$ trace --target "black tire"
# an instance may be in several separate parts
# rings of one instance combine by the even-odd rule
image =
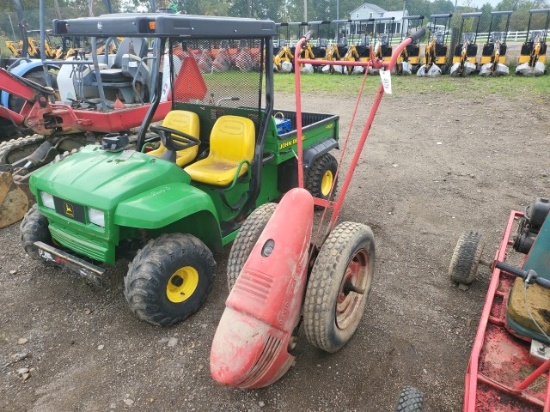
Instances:
[[[423,394],[416,388],[409,386],[405,386],[400,393],[396,407],[394,412],[422,412],[424,403]]]
[[[47,86],[46,76],[42,68],[38,69],[40,70],[33,71],[24,75],[23,78],[30,80],[43,86]],[[19,113],[24,103],[24,99],[13,94],[10,94],[8,101],[8,108],[13,111]],[[50,70],[49,70],[52,86],[53,89],[57,91],[58,87],[57,80],[57,74]]]
[[[315,197],[327,200],[332,199],[336,193],[337,179],[336,174],[338,166],[338,163],[335,157],[329,153],[326,153],[315,160],[308,171],[305,184],[305,188]]]
[[[303,319],[306,337],[311,344],[327,352],[335,352],[345,345],[355,332],[361,320],[371,287],[374,272],[375,254],[374,237],[371,230],[368,226],[352,222],[343,222],[332,231],[321,248],[312,270],[307,286],[304,304]],[[355,292],[350,286],[356,287]]]
[[[455,247],[449,268],[449,275],[452,281],[461,284],[470,285],[475,279],[478,267],[484,247],[484,243],[480,234],[476,232],[467,232],[462,234]]]
[[[26,253],[33,259],[38,260],[42,260],[38,253],[38,249],[34,246],[34,242],[39,241],[46,243],[51,244],[51,236],[48,227],[48,222],[47,218],[39,213],[37,205],[35,203],[25,215],[20,225],[20,229],[21,241]]]
[[[131,263],[125,281],[124,294],[131,310],[138,318],[155,325],[164,326],[170,326],[182,321],[197,311],[205,301],[213,283],[215,268],[216,264],[211,252],[204,243],[192,235],[175,233],[163,235],[148,242],[137,254]]]
[[[231,248],[227,265],[227,274],[228,290],[231,291],[241,271],[253,248],[272,215],[277,207],[277,203],[266,203],[254,210],[247,218],[243,224]]]

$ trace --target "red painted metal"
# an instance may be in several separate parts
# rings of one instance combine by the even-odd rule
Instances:
[[[0,105],[0,117],[10,120],[13,123],[17,125],[21,125],[24,123],[25,117],[5,107]]]
[[[493,267],[492,275],[467,369],[465,379],[464,412],[501,411],[515,411],[519,412],[540,411],[550,411],[550,380],[548,376],[550,368],[550,359],[541,365],[533,361],[530,355],[530,341],[524,337],[520,339],[510,332],[506,324],[508,294],[516,278]],[[511,211],[501,243],[495,255],[495,261],[505,261],[512,245],[511,234],[516,220],[524,216],[522,212]]]
[[[1,89],[6,91],[11,94],[15,95],[29,101],[33,102],[37,99],[40,94],[39,92],[28,86],[16,76],[10,73],[6,70],[0,67],[0,81]]]
[[[132,129],[140,126],[149,108],[149,104],[131,106],[106,112],[73,109],[71,106],[62,104],[51,104],[43,93],[29,86],[16,76],[0,68],[0,89],[26,100],[19,113],[13,111],[8,108],[0,106],[0,117],[8,119],[16,125],[31,128],[35,134],[50,135],[54,133],[60,133],[67,134],[85,132],[112,133]],[[171,101],[160,102],[151,121],[161,121],[170,110],[172,105]]]
[[[140,126],[149,108],[149,104],[118,109],[107,112],[74,109],[67,105],[57,104],[48,105],[45,109],[40,107],[35,104],[25,119],[25,125],[30,128],[36,133],[46,135],[50,135],[56,132],[61,132],[65,134],[84,132],[113,133],[131,129]],[[155,113],[152,121],[157,121],[162,120],[171,109],[172,101],[166,101],[159,104]]]
[[[212,377],[220,384],[243,388],[258,388],[267,386],[281,377],[294,362],[294,356],[288,353],[293,344],[292,334],[299,322],[307,277],[310,241],[313,222],[313,199],[310,193],[304,189],[295,188],[285,194],[253,249],[238,278],[226,302],[226,307],[216,331],[211,350],[210,367]]]
[[[354,150],[354,154],[347,171],[345,175],[344,181],[338,193],[334,202],[328,202],[333,208],[330,221],[325,236],[327,236],[335,227],[355,169],[357,165],[380,103],[384,93],[384,89],[381,84],[374,98],[370,111],[364,125],[362,134],[357,145]],[[302,136],[302,126],[301,81],[300,68],[302,64],[323,65],[335,65],[334,61],[318,59],[308,59],[300,58],[300,51],[308,38],[304,37],[297,42],[294,60],[295,72],[297,143],[298,173],[298,183],[299,187],[304,187],[302,155],[303,151]],[[402,52],[413,40],[408,37],[396,47],[389,62],[385,62],[375,57],[367,62],[359,61],[337,61],[338,65],[345,66],[361,66],[365,68],[365,79],[368,75],[368,68],[392,70]],[[323,205],[327,202],[320,199],[315,199],[315,204]]]

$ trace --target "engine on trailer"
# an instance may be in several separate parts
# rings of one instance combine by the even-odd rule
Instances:
[[[518,232],[515,238],[513,247],[517,252],[527,254],[531,248],[537,235],[547,216],[550,211],[550,203],[549,199],[537,197],[533,203],[526,207],[524,217],[521,218],[519,223]]]

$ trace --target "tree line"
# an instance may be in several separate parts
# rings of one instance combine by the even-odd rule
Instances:
[[[332,20],[349,18],[352,11],[366,2],[361,0],[225,0],[110,0],[110,4],[114,12],[151,11],[152,6],[158,9],[170,8],[180,13],[207,15],[265,18],[278,22]],[[473,0],[461,0],[461,5],[457,8],[457,1],[443,0],[369,0],[369,3],[374,4],[388,11],[407,10],[409,15],[426,15],[426,24],[430,14],[453,13],[452,26],[458,28],[461,22],[460,15],[465,12],[479,11],[483,13],[479,27],[481,33],[489,30],[490,12],[508,10],[513,11],[509,30],[526,30],[530,10],[550,7],[549,0],[503,0],[494,7],[489,2],[478,8],[471,6]],[[58,18],[72,18],[107,13],[107,0],[45,0],[46,27],[51,27],[51,20]],[[5,11],[0,17],[0,30],[4,35],[11,36],[16,33],[18,22],[13,0],[0,0],[0,8]],[[39,29],[38,6],[36,0],[20,0],[24,8],[28,29]],[[536,15],[532,27],[543,25],[543,15]]]

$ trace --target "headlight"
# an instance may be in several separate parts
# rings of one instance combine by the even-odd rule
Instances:
[[[49,207],[47,208],[55,209],[54,200],[52,195],[48,193],[44,192],[40,192],[41,199],[44,206]]]
[[[105,227],[105,215],[103,211],[93,208],[88,208],[88,218],[90,222],[96,225],[103,227]]]

